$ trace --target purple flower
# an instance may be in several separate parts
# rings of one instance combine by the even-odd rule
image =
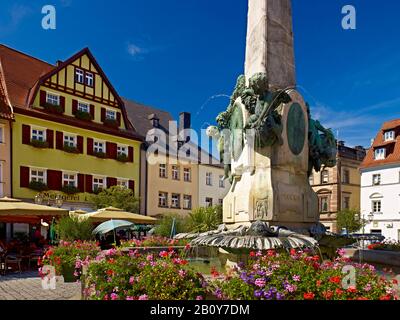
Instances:
[[[264,292],[263,290],[255,290],[254,292],[254,296],[257,298],[261,298],[263,296]]]
[[[203,300],[203,296],[200,296],[200,295],[196,297],[196,300]]]
[[[131,276],[129,280],[129,283],[132,285],[133,284],[135,279],[134,276]]]
[[[127,296],[126,299],[127,300],[133,300],[135,299],[131,296]]]
[[[279,292],[277,292],[276,295],[276,299],[279,300],[283,300],[285,297],[285,295]]]
[[[218,299],[222,299],[222,290],[219,288],[217,288],[214,293],[215,295]]]
[[[112,300],[118,300],[119,296],[115,293],[113,293],[110,295],[111,299]]]
[[[148,300],[148,296],[145,294],[138,297],[140,298],[137,300]]]

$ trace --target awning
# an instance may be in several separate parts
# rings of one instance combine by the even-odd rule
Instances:
[[[31,203],[23,202],[21,200],[13,199],[5,197],[0,199],[0,218],[7,217],[7,219],[11,219],[11,217],[38,217],[49,216],[53,217],[62,216],[68,215],[68,210],[51,207],[47,206],[39,205]]]
[[[126,220],[138,224],[155,224],[157,221],[157,219],[151,217],[133,213],[124,211],[120,209],[112,207],[101,209],[97,211],[92,213],[84,214],[80,215],[80,218],[87,218],[94,222],[102,222],[113,219],[114,220]]]

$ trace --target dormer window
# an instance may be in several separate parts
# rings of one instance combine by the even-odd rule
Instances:
[[[79,83],[83,84],[84,82],[84,71],[80,69],[76,69],[75,74],[75,80],[78,84]]]
[[[106,113],[106,119],[111,120],[116,120],[116,112],[112,110],[107,110]]]
[[[92,73],[88,72],[86,72],[85,75],[86,85],[90,87],[93,87],[94,81],[94,77]]]
[[[384,140],[387,141],[391,141],[395,139],[395,132],[393,131],[388,131],[384,133]]]
[[[375,160],[384,160],[386,156],[386,149],[384,148],[379,148],[375,150]]]
[[[55,94],[49,93],[49,91],[46,95],[46,102],[49,104],[57,106],[60,105],[60,96]]]

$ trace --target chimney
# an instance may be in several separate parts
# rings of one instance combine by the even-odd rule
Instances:
[[[148,117],[149,121],[150,120],[152,127],[156,128],[159,127],[159,119],[156,114],[150,114]]]
[[[181,133],[182,130],[186,130],[191,129],[191,114],[188,112],[181,112],[179,116],[179,132]],[[187,132],[185,132],[185,136],[184,140],[185,142],[189,142],[190,140],[190,133],[189,136]]]
[[[57,60],[56,63],[57,68],[59,66],[64,62],[60,60]]]

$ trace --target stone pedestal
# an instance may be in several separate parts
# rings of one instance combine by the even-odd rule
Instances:
[[[283,130],[282,135],[283,145],[275,144],[274,146],[261,149],[255,149],[251,136],[245,135],[244,149],[237,161],[232,161],[231,168],[234,179],[232,186],[223,203],[224,223],[236,225],[244,225],[259,220],[266,221],[272,226],[284,226],[292,229],[307,229],[319,221],[317,197],[310,186],[307,173],[309,156],[308,141],[308,116],[306,106],[300,94],[293,89],[287,92],[293,100],[289,103],[280,105],[277,110],[282,118]],[[243,122],[245,123],[249,115],[246,109],[242,104]]]

